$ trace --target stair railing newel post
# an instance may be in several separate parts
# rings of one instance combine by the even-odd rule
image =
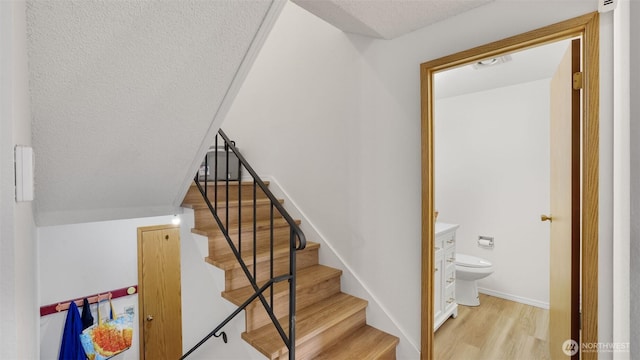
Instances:
[[[204,190],[200,182],[200,175],[197,171],[194,181],[221,232],[254,291],[252,295],[220,324],[197,344],[183,355],[181,359],[185,358],[212,337],[222,337],[226,344],[226,334],[221,331],[224,326],[256,299],[260,301],[281,338],[288,349],[290,360],[294,360],[295,356],[296,260],[296,251],[306,248],[306,239],[298,225],[252,168],[223,131],[219,130],[215,138],[214,163],[214,198],[213,205],[208,196],[208,178],[210,173],[208,157],[205,157],[205,163]],[[238,177],[238,241],[236,246],[229,233],[229,220],[230,155],[230,151],[238,158],[238,171],[243,168],[253,179],[253,262],[253,272],[250,271],[242,256],[242,179]],[[262,286],[258,286],[257,257],[257,188],[258,186],[270,201],[269,219],[270,277]],[[290,231],[289,256],[289,271],[287,275],[274,275],[274,207],[288,224]],[[288,337],[274,312],[274,295],[273,286],[280,281],[289,281],[289,332]],[[218,203],[218,135],[224,140],[225,162],[226,168],[224,174],[225,200],[223,204]],[[224,222],[219,216],[217,210],[218,205],[226,206]],[[270,288],[269,303],[264,297],[263,292]]]

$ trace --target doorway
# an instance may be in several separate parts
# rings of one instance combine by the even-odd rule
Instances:
[[[597,207],[598,185],[597,181],[598,163],[598,32],[598,13],[593,13],[500,41],[422,64],[421,69],[422,101],[423,106],[422,121],[422,174],[423,178],[422,205],[423,210],[422,233],[422,311],[421,359],[433,359],[433,298],[434,232],[435,228],[434,207],[434,77],[436,73],[459,66],[548,43],[579,36],[583,39],[584,79],[582,113],[583,111],[582,156],[582,183],[581,244],[582,248],[581,261],[582,325],[581,342],[597,342]],[[584,358],[590,358],[593,354],[584,354]]]
[[[138,258],[139,300],[140,359],[165,359],[170,360],[180,358],[182,354],[182,324],[181,311],[180,230],[177,225],[163,225],[138,228]]]

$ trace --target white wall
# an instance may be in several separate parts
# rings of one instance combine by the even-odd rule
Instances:
[[[1,156],[0,165],[0,338],[2,342],[0,349],[0,359],[38,359],[37,333],[37,279],[36,275],[37,245],[35,239],[35,226],[33,220],[33,208],[31,202],[16,203],[14,192],[14,148],[16,144],[31,145],[31,123],[29,105],[26,41],[26,18],[24,1],[0,2],[0,152]]]
[[[549,213],[549,79],[437,100],[435,107],[435,190],[436,208],[439,212],[439,221],[460,224],[457,234],[457,252],[481,257],[493,262],[495,273],[479,282],[479,287],[491,294],[537,306],[548,307],[549,287],[549,225],[539,221],[540,214]],[[477,240],[480,235],[494,237],[495,246],[492,250],[478,247]]]
[[[39,306],[45,305],[105,292],[138,284],[137,251],[137,228],[143,226],[171,224],[171,217],[152,217],[148,218],[42,227],[38,228],[40,297]],[[59,352],[62,332],[67,312],[40,317],[40,347],[41,359],[56,359]],[[138,333],[138,302],[137,295],[117,298],[113,302],[116,312],[123,312],[125,307],[135,306],[134,338],[131,348],[116,357],[120,359],[138,359],[139,350]],[[93,317],[97,321],[96,307],[92,306]]]
[[[631,129],[630,136],[632,140],[630,144],[631,148],[631,187],[631,235],[630,248],[631,269],[630,273],[631,289],[630,303],[631,309],[630,334],[632,354],[640,354],[640,228],[640,184],[640,130],[640,103],[636,101],[630,101],[630,113]],[[630,21],[629,43],[630,49],[630,64],[632,64],[630,71],[630,99],[636,99],[640,98],[640,61],[640,23],[636,21]],[[640,19],[640,3],[630,1],[630,19]]]
[[[595,10],[596,3],[580,1],[546,3],[544,7],[538,2],[495,2],[391,41],[377,40],[339,33],[288,3],[237,98],[223,126],[260,173],[274,176],[313,222],[327,240],[409,336],[411,344],[402,344],[410,348],[420,343],[420,248],[421,244],[420,121],[419,67],[420,63],[550,24]],[[601,72],[603,78],[612,75],[605,67]],[[611,323],[602,322],[600,326],[606,328]]]

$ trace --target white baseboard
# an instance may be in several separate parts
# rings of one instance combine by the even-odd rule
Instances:
[[[544,309],[549,309],[549,303],[523,297],[515,295],[505,293],[489,289],[479,287],[478,290],[481,293],[492,296],[512,301]]]

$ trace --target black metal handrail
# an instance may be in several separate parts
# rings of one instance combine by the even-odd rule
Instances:
[[[211,173],[209,158],[209,152],[205,158],[204,164],[194,178],[195,182],[215,220],[252,287],[255,292],[249,298],[220,324],[197,344],[183,355],[180,359],[184,359],[212,337],[221,337],[226,343],[226,333],[220,332],[222,328],[253,301],[259,299],[288,349],[290,360],[295,360],[295,323],[296,251],[306,248],[306,238],[296,222],[284,208],[253,169],[224,132],[220,129],[215,138],[214,149],[213,180],[209,179]],[[269,241],[270,249],[270,278],[262,286],[258,286],[257,271],[257,188],[260,188],[270,201],[269,225],[270,229]],[[253,274],[249,269],[242,256],[242,189],[242,169],[246,170],[253,180],[252,212],[253,226]],[[274,275],[274,208],[287,223],[290,229],[289,248],[289,270],[287,274]],[[288,336],[274,313],[273,300],[273,287],[277,282],[289,281],[289,333]],[[238,181],[238,244],[237,248],[229,233],[229,185],[231,181]],[[224,184],[225,202],[218,202],[218,184]],[[214,186],[213,200],[209,196],[208,185],[211,180]],[[222,206],[225,210],[224,221],[218,215],[217,208]],[[223,138],[224,144],[222,148],[218,146],[218,137]],[[263,293],[270,289],[270,298],[268,302]],[[218,158],[222,153],[224,164],[220,164]],[[233,163],[237,160],[237,168],[230,167]],[[201,183],[200,177],[204,177],[204,188]],[[219,165],[224,172],[220,174]]]

